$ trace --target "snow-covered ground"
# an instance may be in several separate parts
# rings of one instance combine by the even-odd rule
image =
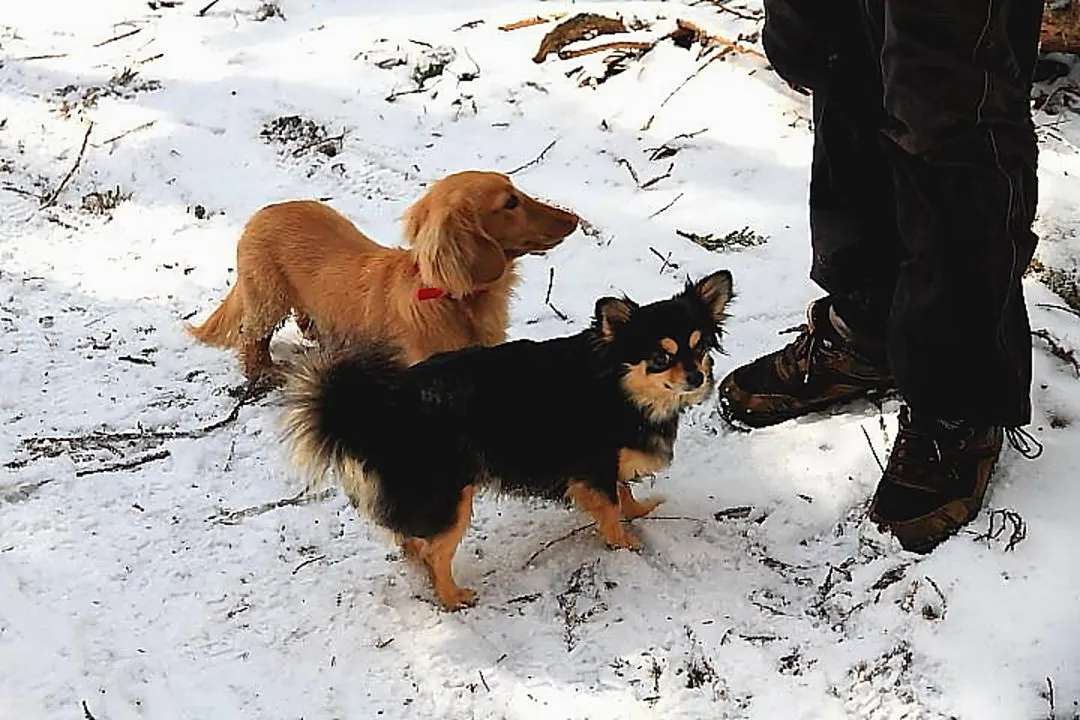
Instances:
[[[498,26],[531,17],[591,11],[640,20],[632,39],[654,39],[683,19],[756,49],[756,5],[731,13],[712,3],[417,0],[286,0],[275,15],[252,0],[221,0],[199,17],[201,2],[36,0],[4,3],[0,21],[0,425],[0,713],[3,720],[169,718],[962,718],[1015,720],[1080,717],[1080,483],[1080,394],[1075,368],[1037,339],[1034,433],[1046,449],[1036,462],[1007,450],[984,513],[972,527],[926,558],[907,554],[863,518],[895,429],[896,403],[744,434],[728,431],[707,405],[684,422],[674,465],[655,482],[668,501],[656,517],[636,523],[648,546],[642,554],[608,552],[577,516],[561,508],[484,497],[457,561],[458,579],[480,591],[479,606],[453,615],[436,608],[424,578],[351,511],[340,494],[293,501],[300,488],[279,445],[275,394],[228,417],[241,376],[231,355],[196,345],[182,332],[180,319],[209,312],[230,284],[236,237],[245,218],[262,204],[293,197],[323,197],[384,243],[398,243],[400,214],[430,180],[465,167],[511,171],[522,189],[577,210],[589,223],[548,256],[527,258],[510,335],[546,338],[582,328],[597,296],[618,291],[646,301],[671,293],[685,277],[727,267],[738,291],[718,374],[777,345],[817,291],[810,281],[805,200],[811,139],[807,99],[785,87],[753,52],[730,53],[669,94],[708,60],[667,40],[595,88],[582,80],[603,74],[603,54],[532,62],[550,23],[504,31]],[[1040,112],[1043,258],[1066,266],[1080,249],[1080,123],[1067,107],[1053,117]],[[1033,322],[1065,356],[1080,343],[1080,321],[1034,279],[1028,287]],[[684,237],[729,235],[726,249],[710,252]],[[284,144],[262,135],[266,126],[300,135]]]

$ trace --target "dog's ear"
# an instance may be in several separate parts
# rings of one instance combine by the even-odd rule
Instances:
[[[720,270],[703,278],[696,283],[688,284],[687,291],[696,296],[706,307],[713,322],[719,325],[726,317],[725,310],[730,300],[733,296],[733,281],[732,274],[726,270]]]
[[[628,298],[603,297],[596,302],[594,313],[594,321],[604,340],[609,341],[613,339],[617,333],[619,328],[627,323],[638,306]]]
[[[509,261],[501,248],[483,229],[468,204],[453,206],[446,203],[434,203],[430,195],[426,195],[407,210],[404,219],[404,232],[406,240],[414,249],[421,275],[427,282],[431,282],[460,297],[473,291],[479,286],[494,282],[502,276]]]

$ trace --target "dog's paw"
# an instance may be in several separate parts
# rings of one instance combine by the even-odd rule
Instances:
[[[624,505],[622,508],[622,513],[625,518],[629,520],[640,518],[646,516],[667,500],[664,496],[653,496],[636,502],[630,506]]]
[[[469,588],[457,587],[439,593],[439,601],[447,611],[456,611],[475,605],[477,600],[477,592]]]
[[[642,541],[632,533],[625,529],[619,526],[618,530],[610,533],[604,537],[605,542],[608,547],[613,550],[623,549],[636,551],[641,549],[644,545]]]

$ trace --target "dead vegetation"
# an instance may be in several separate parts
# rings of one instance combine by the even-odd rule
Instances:
[[[59,102],[58,111],[62,117],[66,118],[73,114],[81,114],[96,107],[99,100],[106,98],[130,99],[140,93],[162,89],[161,81],[141,78],[138,71],[125,67],[103,84],[84,86],[70,84],[57,89],[53,93],[53,99]]]
[[[123,191],[118,186],[102,191],[91,191],[83,196],[81,202],[81,208],[83,212],[96,216],[107,216],[122,203],[131,199],[132,193]]]
[[[556,597],[564,629],[564,642],[568,652],[576,647],[578,640],[578,628],[595,616],[607,610],[608,606],[604,600],[605,593],[618,585],[614,582],[603,578],[599,572],[600,558],[591,562],[583,564],[572,572],[564,588]]]
[[[1041,48],[1044,52],[1080,53],[1080,3],[1075,0],[1048,0],[1045,4],[1040,40]]]
[[[768,240],[767,236],[761,235],[747,226],[731,231],[723,235],[717,235],[710,233],[705,235],[677,229],[676,234],[711,252],[724,252],[736,249],[754,247],[765,244]]]
[[[348,131],[344,130],[336,135],[330,135],[325,126],[314,121],[297,115],[279,116],[263,125],[259,135],[267,143],[279,146],[279,154],[286,158],[306,158],[308,162],[307,177],[311,177],[331,159],[339,155],[344,147],[344,141]],[[339,161],[329,164],[329,170],[340,175],[345,175],[345,164]]]

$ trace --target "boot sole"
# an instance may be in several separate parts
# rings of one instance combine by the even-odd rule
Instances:
[[[794,410],[784,412],[770,413],[747,412],[721,396],[719,403],[721,416],[738,429],[751,430],[774,426],[787,421],[839,408],[859,400],[866,400],[878,403],[899,395],[898,389],[888,386],[877,388],[872,388],[811,403]]]

